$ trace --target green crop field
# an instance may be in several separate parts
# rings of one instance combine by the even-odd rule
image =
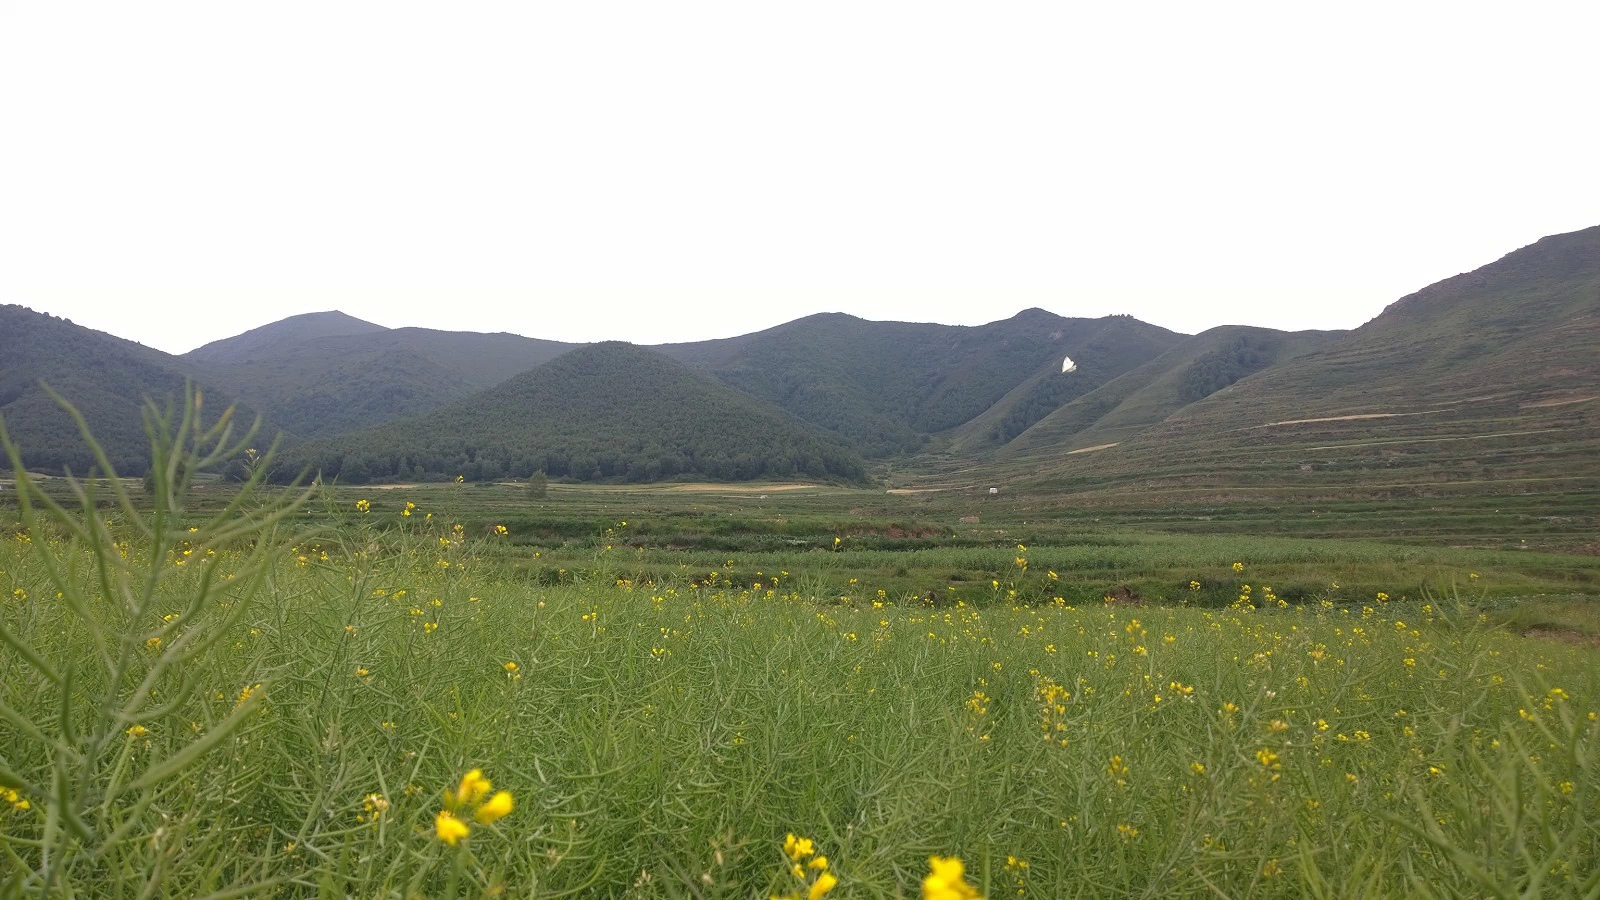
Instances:
[[[833,487],[681,485],[639,489],[446,485],[273,493],[257,479],[234,485],[189,479],[206,461],[158,446],[151,484],[18,477],[8,485],[0,560],[0,848],[8,892],[84,896],[1172,896],[1592,896],[1600,887],[1600,668],[1595,665],[1595,558],[1532,550],[1225,532],[1181,535],[1140,519],[1036,518],[1021,504],[991,503],[964,525],[962,504]]]

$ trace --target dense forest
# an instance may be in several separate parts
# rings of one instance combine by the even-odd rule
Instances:
[[[1275,333],[1260,335],[1248,333],[1238,334],[1225,345],[1200,356],[1189,366],[1179,387],[1179,398],[1185,402],[1193,402],[1204,398],[1271,364],[1276,360],[1282,336]]]
[[[290,476],[304,465],[345,483],[463,477],[469,480],[527,477],[539,471],[552,478],[640,482],[679,477],[737,480],[796,477],[860,481],[866,476],[861,458],[842,441],[645,348],[610,341],[576,349],[493,388],[429,414],[303,446],[290,452],[280,475]]]

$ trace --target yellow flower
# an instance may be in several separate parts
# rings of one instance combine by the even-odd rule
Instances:
[[[492,784],[483,774],[481,769],[475,768],[463,776],[454,796],[454,800],[457,807],[478,803],[489,794],[492,788]]]
[[[488,825],[508,815],[514,810],[514,799],[509,791],[501,791],[496,793],[480,806],[474,814],[474,818],[479,824]]]
[[[235,708],[239,707],[250,700],[263,686],[259,683],[241,689],[236,699]]]
[[[471,834],[468,826],[448,811],[442,809],[438,814],[435,821],[435,832],[438,839],[451,846],[455,846],[459,841]]]
[[[355,506],[358,512],[364,514],[368,513],[370,510],[370,502],[365,499],[360,499],[356,502]]]
[[[808,900],[816,900],[831,891],[838,883],[837,877],[828,872],[823,872],[811,886],[807,894]]]
[[[519,671],[519,667],[517,663],[513,661],[507,661],[503,666],[504,670],[509,673],[516,673]]]
[[[814,842],[809,838],[797,838],[792,832],[785,837],[784,850],[791,860],[796,861],[813,855],[815,851]]]
[[[501,791],[490,796],[493,784],[476,768],[465,774],[454,792],[446,791],[443,798],[444,806],[436,818],[436,833],[440,840],[452,845],[471,832],[462,817],[470,809],[472,819],[482,825],[489,825],[510,814],[514,807],[512,793]]]
[[[508,534],[507,528],[501,524],[494,525],[494,531],[497,536],[504,536]]]
[[[943,858],[935,856],[929,859],[930,872],[923,881],[922,890],[923,900],[981,900],[980,895],[964,878],[964,863],[957,857]]]
[[[1107,772],[1111,777],[1120,781],[1126,777],[1129,773],[1129,769],[1120,755],[1113,755],[1107,767]]]
[[[127,736],[135,739],[144,737],[148,734],[148,730],[143,725],[135,724],[124,731]]]
[[[31,803],[20,795],[15,789],[8,788],[4,788],[0,790],[0,799],[10,804],[14,810],[21,811],[25,811],[31,808]]]

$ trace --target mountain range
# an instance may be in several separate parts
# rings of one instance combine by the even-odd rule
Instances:
[[[997,480],[1076,503],[1247,492],[1269,485],[1310,496],[1344,489],[1429,490],[1596,489],[1600,477],[1600,227],[1542,239],[1480,269],[1436,283],[1398,301],[1354,332],[1298,332],[1230,325],[1187,336],[1126,316],[1070,318],[1033,308],[982,326],[879,322],[828,312],[729,339],[645,347],[613,342],[577,345],[518,336],[384,327],[334,311],[293,316],[175,357],[20,306],[0,306],[0,417],[31,468],[85,471],[91,462],[74,429],[40,385],[48,384],[79,407],[123,474],[139,474],[145,440],[138,400],[180,397],[186,379],[204,388],[211,410],[232,402],[286,440],[285,470],[308,465],[342,481],[522,478],[540,470],[557,479],[643,481],[687,477],[729,480],[772,478],[866,482],[883,460],[932,489],[957,489]]]

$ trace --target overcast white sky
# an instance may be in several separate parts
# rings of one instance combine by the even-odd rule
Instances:
[[[563,2],[0,2],[0,302],[23,303],[175,353],[293,313],[335,308],[384,324],[503,331],[560,339],[686,340],[738,334],[818,311],[975,325],[1036,305],[1070,316],[1124,312],[1184,332],[1232,322],[1288,328],[1353,328],[1408,291],[1488,262],[1541,236],[1600,224],[1596,48],[1600,3],[1185,3]]]

